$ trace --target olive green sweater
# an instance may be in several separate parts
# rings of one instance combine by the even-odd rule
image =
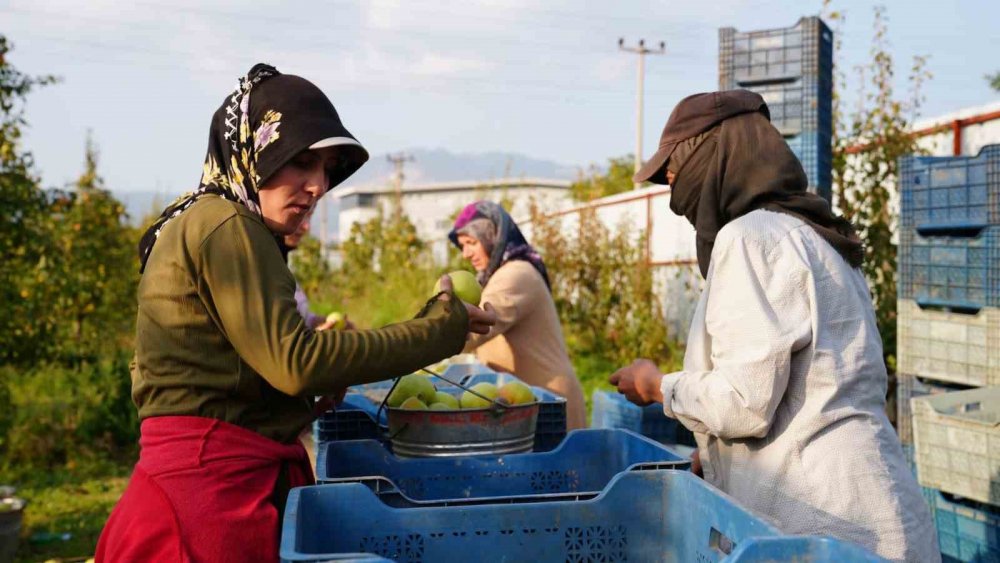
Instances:
[[[280,442],[291,443],[312,419],[312,398],[354,385],[400,376],[460,352],[466,338],[468,317],[458,299],[432,302],[416,319],[375,330],[315,332],[307,327],[297,310],[294,295],[296,284],[282,257],[273,234],[247,208],[215,196],[206,196],[164,227],[152,251],[138,288],[138,311],[135,361],[132,371],[132,395],[141,419],[155,416],[184,415],[214,418],[247,428]]]

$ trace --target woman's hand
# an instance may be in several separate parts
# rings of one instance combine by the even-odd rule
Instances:
[[[610,376],[609,382],[617,387],[619,393],[623,394],[630,402],[643,406],[663,400],[660,384],[663,376],[654,362],[644,359],[638,359],[628,366],[620,369]]]
[[[497,319],[495,311],[489,303],[484,303],[482,309],[474,305],[463,302],[467,312],[469,320],[468,332],[478,334],[484,335],[489,333],[491,328],[496,324]],[[450,276],[444,274],[440,281],[440,288],[445,293],[439,298],[446,301],[453,299],[453,287]]]
[[[345,388],[332,395],[323,396],[318,398],[314,405],[314,416],[317,417],[321,416],[335,406],[343,402],[347,391],[347,389]]]
[[[315,329],[316,332],[333,329],[336,329],[340,321],[324,319],[322,323],[318,325]],[[346,315],[344,315],[342,323],[343,323],[339,330],[355,330],[356,328],[353,322],[348,319]]]

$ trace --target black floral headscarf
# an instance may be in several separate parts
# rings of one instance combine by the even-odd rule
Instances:
[[[256,64],[238,83],[237,87],[214,114],[210,130],[208,150],[198,188],[182,196],[169,205],[142,237],[139,244],[140,272],[144,270],[149,255],[164,225],[190,207],[205,194],[214,194],[245,206],[256,215],[261,216],[258,190],[262,184],[297,154],[304,150],[339,146],[337,169],[330,176],[328,190],[339,184],[359,169],[368,158],[368,153],[343,125],[332,103],[316,86],[301,77],[282,74],[270,65]]]

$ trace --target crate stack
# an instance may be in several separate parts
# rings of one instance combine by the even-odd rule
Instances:
[[[328,442],[320,446],[317,467],[318,485],[296,488],[290,492],[283,522],[280,553],[281,561],[392,561],[405,562],[479,559],[483,561],[720,561],[749,563],[763,561],[882,561],[857,546],[829,538],[788,535],[688,471],[691,460],[669,448],[631,432],[618,429],[588,429],[571,432],[554,451],[491,456],[399,459],[376,440]]]
[[[772,122],[785,138],[805,169],[811,190],[831,200],[832,133],[833,33],[819,17],[805,17],[792,27],[741,33],[730,27],[720,29],[719,86],[721,90],[746,89],[759,93],[768,104]]]
[[[898,290],[897,359],[897,423],[900,436],[931,506],[943,555],[959,561],[1000,560],[1000,338],[1000,145],[989,145],[976,156],[936,157],[905,156],[899,163],[901,199]]]

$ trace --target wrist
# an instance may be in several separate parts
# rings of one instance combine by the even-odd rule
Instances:
[[[664,375],[656,373],[657,374],[649,374],[644,380],[644,398],[652,402],[663,403],[663,395],[661,387],[661,382]]]

